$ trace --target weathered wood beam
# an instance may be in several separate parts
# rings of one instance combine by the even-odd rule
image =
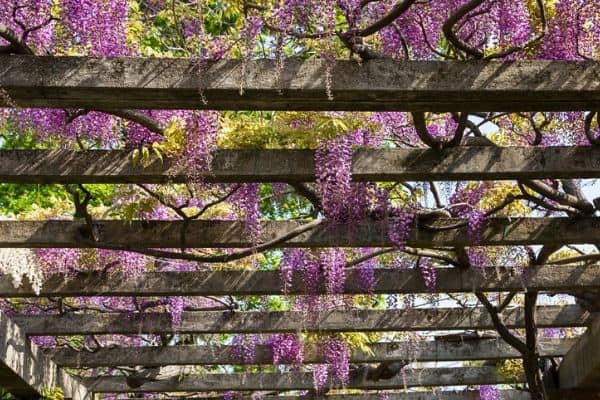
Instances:
[[[600,394],[600,318],[594,318],[593,322],[566,355],[561,363],[559,369],[560,389],[596,389]]]
[[[0,221],[0,247],[57,248],[119,247],[123,249],[160,248],[181,248],[182,229],[185,229],[185,246],[191,248],[240,248],[253,246],[244,223],[236,221],[212,220],[193,220],[185,227],[182,221],[124,221],[108,220],[95,222],[97,243],[84,238],[88,228],[81,222],[56,220],[46,221],[5,221]],[[600,236],[600,218],[589,217],[579,218],[490,218],[478,239],[478,245],[510,245],[581,244],[593,242]],[[283,248],[303,247],[308,248],[333,247],[382,247],[393,246],[387,235],[387,223],[383,221],[363,221],[350,225],[341,224],[336,226],[324,224],[314,227],[277,246]],[[421,219],[413,227],[406,244],[415,247],[468,246],[473,244],[468,234],[465,221],[458,219]],[[283,236],[307,222],[304,221],[265,221],[259,242],[266,242]]]
[[[76,400],[83,400],[88,394],[86,387],[79,381],[63,371],[38,347],[29,341],[23,329],[16,324],[5,314],[0,313],[0,386],[19,397],[31,398],[39,396],[44,388],[60,387],[63,391],[65,398]]]
[[[429,308],[409,310],[355,310],[322,312],[318,314],[309,314],[291,311],[269,312],[225,312],[207,311],[182,313],[182,323],[175,329],[181,333],[267,333],[309,331],[316,332],[375,331],[399,331],[481,329],[495,329],[485,308]],[[127,334],[150,333],[170,333],[174,330],[168,313],[123,314],[117,313],[103,313],[101,314],[76,314],[62,315],[15,316],[12,320],[21,325],[28,335],[46,335],[51,336],[89,334]],[[537,326],[542,327],[577,327],[584,326],[589,322],[590,313],[575,305],[566,306],[539,306],[537,312]],[[524,311],[520,307],[504,311],[505,324],[513,329],[523,327]]]
[[[280,73],[272,60],[249,61],[244,67],[240,61],[226,60],[201,64],[192,59],[55,57],[11,56],[2,58],[0,69],[0,86],[7,91],[13,103],[22,107],[177,109],[282,110],[417,111],[566,111],[600,109],[600,84],[596,78],[600,73],[600,63],[594,62],[534,61],[489,62],[483,61],[456,62],[373,60],[361,62],[338,60],[332,72],[333,100],[328,99],[326,87],[326,61],[315,59],[308,60],[288,59]],[[240,95],[240,86],[244,86],[244,94]]]
[[[453,391],[449,390],[445,391],[433,389],[432,391],[420,392],[371,392],[356,394],[335,394],[318,397],[297,396],[289,395],[269,395],[265,396],[265,400],[369,400],[380,400],[384,398],[388,400],[480,400],[480,392],[475,390]],[[501,390],[499,400],[530,400],[529,392],[516,390]],[[193,400],[221,400],[223,396],[203,397],[198,397],[194,396]],[[250,395],[240,395],[239,400],[252,400]]]
[[[540,179],[547,178],[600,178],[600,149],[596,147],[524,147],[463,146],[439,151],[427,149],[356,149],[353,158],[353,181],[444,180]],[[181,182],[189,180],[188,171],[167,160],[163,162],[156,158],[146,167],[134,162],[129,151],[76,151],[56,149],[52,150],[0,150],[0,182],[27,183],[150,183]],[[298,182],[315,181],[314,152],[309,150],[220,150],[215,155],[211,172],[204,179],[210,182]]]
[[[142,366],[151,367],[169,365],[248,364],[235,355],[233,346],[212,346],[151,346],[116,348],[102,348],[92,352],[63,348],[55,349],[50,353],[54,362],[63,367],[82,368],[126,366]],[[369,363],[406,360],[425,362],[430,361],[497,360],[522,357],[517,351],[500,339],[471,339],[452,341],[438,339],[419,343],[416,349],[414,343],[399,342],[375,343],[368,345],[369,353],[356,349],[350,356],[350,363]],[[538,347],[541,357],[563,357],[577,339],[541,339]],[[324,363],[324,355],[317,346],[307,345],[304,350],[304,364]],[[257,345],[255,352],[255,357],[250,364],[272,364],[272,354],[269,346]]]
[[[103,296],[168,296],[277,295],[282,294],[282,284],[280,273],[275,271],[219,270],[214,271],[180,272],[158,272],[139,274],[88,272],[66,277],[61,274],[47,276],[38,295],[52,297]],[[437,278],[436,293],[458,293],[471,292],[476,289],[487,291],[516,291],[529,290],[553,292],[562,292],[600,288],[600,264],[576,265],[542,265],[525,274],[519,274],[514,269],[501,267],[480,269],[436,268]],[[412,269],[375,269],[374,294],[413,294],[431,292],[425,284],[419,271]],[[0,298],[35,297],[35,292],[26,277],[21,286],[15,288],[9,276],[0,276]],[[364,292],[357,270],[348,270],[344,294],[360,294]],[[294,274],[288,294],[303,294],[306,288],[300,275]],[[319,293],[326,293],[326,289],[322,283],[318,288]]]
[[[175,377],[168,379],[146,383],[137,388],[132,388],[127,385],[124,377],[108,377],[90,378],[83,380],[95,393],[116,392],[201,392],[237,390],[241,391],[254,390],[310,390],[314,388],[313,377],[312,373],[299,372],[297,373],[226,374],[206,374],[199,376]],[[404,375],[400,374],[394,378],[375,382],[362,379],[354,379],[345,387],[360,389],[401,389],[405,387],[430,386],[447,386],[512,383],[513,382],[496,374],[495,367],[468,367],[466,368],[428,368],[408,370]]]

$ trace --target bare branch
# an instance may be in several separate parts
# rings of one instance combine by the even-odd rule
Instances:
[[[457,49],[461,50],[467,54],[479,59],[484,58],[484,53],[480,50],[462,41],[458,36],[454,30],[455,25],[470,12],[485,2],[485,0],[471,0],[462,6],[453,14],[445,22],[442,29],[447,40],[454,45]]]

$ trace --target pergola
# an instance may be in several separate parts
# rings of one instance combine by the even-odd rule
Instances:
[[[251,61],[243,69],[238,61],[216,61],[201,69],[193,59],[39,57],[14,55],[0,58],[0,87],[8,93],[12,103],[3,106],[89,108],[122,114],[129,109],[303,110],[396,111],[564,111],[600,108],[600,64],[595,62],[430,62],[375,60],[362,62],[338,61],[333,76],[334,100],[328,100],[321,60],[289,60],[279,78],[271,61]],[[589,262],[537,265],[524,277],[501,265],[487,273],[456,267],[439,269],[437,293],[506,292],[580,293],[590,300],[584,305],[503,308],[486,303],[483,307],[400,310],[361,310],[325,312],[308,321],[298,312],[245,312],[215,311],[185,312],[178,333],[225,333],[468,330],[499,328],[588,327],[579,338],[538,340],[534,349],[543,357],[564,357],[558,372],[558,385],[547,385],[556,399],[600,399],[600,320],[596,316],[600,283],[600,264]],[[152,380],[135,387],[124,377],[73,378],[62,368],[238,364],[230,346],[173,346],[100,349],[92,353],[63,348],[48,354],[29,341],[28,335],[46,335],[172,333],[169,315],[157,313],[134,314],[79,314],[0,317],[0,386],[27,398],[47,387],[62,386],[66,397],[79,400],[94,393],[135,392],[161,392],[288,391],[312,389],[312,377],[305,372],[189,375]],[[438,180],[530,180],[552,178],[600,178],[600,151],[597,147],[505,148],[480,143],[455,148],[358,150],[353,157],[353,179],[357,181]],[[0,246],[10,248],[178,248],[184,231],[187,248],[257,248],[246,235],[243,223],[235,221],[93,221],[98,233],[93,240],[86,236],[84,221],[0,221]],[[39,295],[49,297],[94,296],[281,295],[281,287],[277,271],[223,271],[201,272],[156,272],[133,277],[86,273],[67,280],[56,275],[47,278]],[[153,160],[147,167],[134,162],[126,151],[0,150],[0,181],[14,183],[160,183],[185,181],[187,176],[170,163]],[[315,179],[314,153],[303,150],[225,150],[217,152],[208,182],[309,182]],[[600,233],[600,217],[491,218],[478,246],[595,244]],[[386,221],[365,221],[353,226],[331,226],[309,221],[266,221],[258,248],[388,247],[392,245],[386,233]],[[414,369],[388,380],[352,379],[346,388],[372,390],[513,383],[498,375],[493,366]],[[519,351],[499,337],[470,338],[456,337],[424,342],[417,351],[416,361],[442,361],[497,360],[522,357]],[[470,246],[463,220],[421,215],[406,242],[413,248]],[[377,270],[375,294],[420,294],[428,291],[416,270]],[[406,360],[409,350],[404,342],[371,344],[371,354],[356,350],[351,356],[351,363],[370,363]],[[478,399],[477,390],[435,393],[390,393],[389,400]],[[0,277],[0,298],[35,297],[29,282],[15,289],[8,277]],[[377,399],[376,393],[327,396],[332,400]],[[504,399],[517,400],[529,398],[526,391],[508,390],[501,393]],[[322,363],[322,354],[310,347],[305,350],[306,363]],[[259,345],[255,363],[272,363],[268,348]],[[348,276],[345,293],[360,293],[358,277]],[[299,284],[293,283],[288,294],[300,293]],[[296,400],[296,396],[276,395],[268,398]],[[198,93],[199,75],[203,83],[202,96]],[[238,93],[243,80],[245,93]]]

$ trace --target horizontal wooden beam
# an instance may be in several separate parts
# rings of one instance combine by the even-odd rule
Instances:
[[[237,390],[241,391],[258,390],[310,390],[314,388],[313,377],[312,373],[299,372],[293,373],[229,374],[206,374],[199,376],[175,377],[168,379],[146,383],[136,388],[129,387],[124,377],[110,377],[88,378],[84,381],[92,391],[97,393],[116,392],[204,392]],[[346,387],[350,389],[401,389],[405,387],[432,386],[450,386],[467,385],[512,383],[512,381],[497,375],[495,367],[469,367],[465,368],[428,368],[409,370],[403,376],[401,374],[392,379],[375,382],[362,379],[351,380]]]
[[[0,313],[0,386],[18,397],[27,398],[34,398],[40,396],[44,388],[58,387],[63,390],[66,399],[83,400],[88,394],[86,387],[78,380],[72,377],[59,368],[42,350],[28,339],[23,329],[13,322],[7,315]]]
[[[439,151],[428,149],[357,149],[353,156],[352,172],[354,181],[445,180],[543,179],[548,178],[600,178],[600,149],[596,147],[523,147],[463,146]],[[166,160],[162,162],[155,157],[146,167],[134,162],[129,151],[110,150],[78,151],[56,149],[52,150],[0,150],[0,183],[150,183],[183,182],[189,180],[189,172]],[[314,151],[308,150],[221,150],[216,152],[211,171],[204,179],[210,182],[298,182],[315,181]]]
[[[559,370],[560,388],[565,389],[596,389],[600,394],[600,318],[594,318],[593,322],[587,330],[579,339],[564,358],[560,365]]]
[[[181,241],[182,231],[185,232],[185,248],[241,248],[253,246],[244,223],[236,221],[212,220],[195,220],[186,225],[181,221],[121,221],[111,220],[95,222],[96,242],[84,239],[88,227],[81,222],[54,220],[48,221],[5,221],[0,221],[0,247],[43,248],[56,247],[60,248],[117,247],[124,249],[161,248],[179,248],[183,245]],[[600,218],[595,217],[559,218],[490,218],[478,239],[478,245],[584,244],[596,241],[600,234]],[[367,221],[334,226],[323,224],[309,229],[277,246],[282,248],[361,247],[391,247],[386,221]],[[468,235],[465,221],[458,219],[428,219],[419,220],[411,231],[406,244],[413,247],[466,246],[474,244]],[[259,242],[265,242],[283,237],[307,222],[301,221],[265,221]]]
[[[380,400],[384,399],[391,400],[480,400],[480,393],[476,390],[469,390],[457,391],[433,389],[429,391],[411,392],[371,392],[356,394],[335,394],[318,397],[321,400]],[[529,392],[516,390],[501,390],[499,400],[531,400]],[[285,395],[269,395],[265,396],[266,400],[316,400],[316,397]],[[203,397],[196,397],[195,395],[194,400],[221,400],[223,396]],[[250,395],[239,395],[238,400],[252,400]],[[571,398],[566,400],[576,400]],[[136,400],[136,398],[131,399]]]
[[[279,271],[218,270],[214,271],[180,272],[159,272],[139,274],[89,272],[67,277],[61,274],[46,276],[39,295],[52,297],[103,296],[168,296],[277,295],[282,294],[282,283]],[[559,292],[600,288],[600,264],[583,265],[545,265],[537,267],[526,274],[519,274],[513,268],[492,267],[481,269],[436,268],[437,280],[435,293],[458,293],[471,292],[476,289],[487,291],[518,291],[527,290]],[[420,271],[413,269],[375,269],[374,294],[413,294],[430,292],[423,281]],[[0,276],[0,298],[35,297],[36,293],[27,279],[18,287],[14,287],[10,276]],[[349,294],[364,294],[358,270],[348,270],[344,293]],[[300,275],[294,274],[291,287],[285,293],[292,294],[301,294],[306,291]],[[318,287],[319,293],[327,293],[323,284]]]
[[[596,62],[530,61],[495,62],[478,61],[460,62],[373,60],[361,62],[338,60],[331,74],[334,100],[329,100],[327,93],[327,61],[287,59],[281,71],[272,60],[252,60],[243,65],[240,61],[226,60],[200,64],[194,59],[54,57],[12,56],[3,58],[0,70],[0,86],[7,91],[13,103],[21,107],[177,109],[280,110],[423,111],[566,111],[600,109],[600,84],[596,78],[600,73],[600,64]],[[239,93],[243,85],[244,95]]]
[[[183,313],[181,324],[175,329],[181,333],[268,333],[305,331],[322,332],[369,331],[399,331],[481,329],[493,329],[493,325],[486,310],[482,308],[428,308],[409,310],[357,310],[322,312],[318,314],[309,314],[291,311],[271,312],[224,312],[208,311]],[[46,335],[51,336],[89,334],[127,334],[150,333],[169,333],[174,331],[169,313],[122,314],[118,313],[107,313],[103,314],[72,314],[61,316],[57,315],[13,316],[14,321],[21,325],[28,335]],[[589,322],[590,314],[576,305],[566,306],[540,306],[537,311],[537,326],[542,327],[577,327],[584,326]],[[518,328],[523,326],[523,310],[519,308],[505,310],[505,323],[510,327]]]
[[[52,352],[52,359],[59,365],[64,367],[85,368],[127,366],[143,366],[150,367],[172,365],[249,364],[236,356],[234,346],[212,346],[151,346],[116,348],[102,348],[93,352],[79,351],[68,348],[59,348]],[[520,353],[501,339],[477,339],[450,341],[441,339],[419,343],[416,349],[414,343],[400,342],[373,343],[368,345],[370,352],[365,352],[358,349],[351,353],[350,363],[369,363],[406,360],[425,362],[430,361],[497,360],[521,357]],[[539,354],[544,357],[563,357],[577,339],[541,339],[538,344]],[[325,363],[323,353],[315,345],[306,345],[304,351],[304,364]],[[250,364],[272,364],[272,355],[269,345],[257,345],[254,358]]]

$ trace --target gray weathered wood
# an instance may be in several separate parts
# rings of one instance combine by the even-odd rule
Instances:
[[[0,86],[6,90],[14,103],[21,107],[164,108],[198,108],[244,110],[341,110],[364,111],[564,111],[600,109],[600,64],[596,62],[541,61],[488,62],[484,61],[457,62],[373,60],[361,63],[339,60],[332,73],[334,100],[328,100],[326,89],[325,61],[314,59],[309,60],[289,59],[280,75],[272,60],[250,61],[245,66],[246,74],[242,75],[243,65],[238,61],[206,62],[207,68],[199,68],[196,59],[50,57],[13,56],[2,58],[0,69]],[[204,105],[199,88],[208,102]],[[246,89],[240,96],[241,85]]]
[[[177,296],[266,295],[275,295],[282,294],[282,284],[280,273],[276,271],[219,270],[215,271],[181,272],[159,272],[134,275],[125,273],[103,273],[97,272],[81,273],[73,276],[51,275],[46,277],[39,294],[43,296],[56,297],[94,296],[98,295],[113,296],[156,296],[173,295]],[[435,293],[456,293],[471,292],[476,289],[487,291],[515,291],[530,290],[554,292],[600,288],[600,264],[580,265],[547,265],[539,266],[525,274],[520,274],[511,268],[494,267],[478,269],[437,268],[437,282]],[[412,269],[375,269],[374,294],[402,294],[431,292],[426,286],[419,271]],[[21,286],[15,288],[9,276],[0,276],[0,297],[32,297],[37,296],[26,277]],[[344,293],[353,294],[364,293],[357,270],[348,270]],[[301,294],[306,290],[300,275],[294,274],[291,287],[285,293],[292,294]],[[327,293],[322,283],[318,288],[320,293]]]
[[[585,333],[579,339],[563,359],[559,369],[560,387],[566,389],[596,389],[600,394],[600,318],[594,318],[593,322]]]
[[[243,390],[309,390],[314,388],[313,377],[312,373],[293,373],[229,374],[207,374],[195,376],[179,377],[146,383],[137,388],[130,388],[123,377],[111,377],[89,378],[84,380],[91,390],[97,393],[110,392],[183,392]],[[510,383],[507,379],[497,375],[494,367],[470,367],[465,368],[429,368],[408,370],[404,377],[400,375],[388,380],[380,380],[376,382],[364,380],[351,380],[346,388],[375,389],[400,389],[405,387],[428,386],[443,386]]]
[[[466,329],[495,329],[485,308],[429,308],[409,310],[360,310],[334,311],[309,314],[291,311],[271,312],[221,312],[211,311],[182,313],[182,323],[176,328],[172,327],[169,313],[123,314],[74,314],[64,315],[14,316],[14,321],[21,325],[28,335],[47,335],[52,336],[86,334],[115,334],[168,333],[174,330],[183,333],[263,333],[309,331],[332,332],[357,331],[404,331]],[[573,327],[584,326],[589,322],[590,314],[575,304],[566,306],[539,306],[537,312],[537,326],[542,327]],[[505,310],[505,323],[510,327],[522,327],[524,311],[520,308]]]
[[[98,242],[86,241],[83,236],[88,229],[83,222],[51,220],[47,221],[0,221],[0,247],[27,247],[31,248],[68,247],[75,248],[120,246],[124,248],[178,248],[182,246],[181,235],[184,224],[180,221],[95,221]],[[600,218],[589,217],[581,218],[495,218],[489,219],[479,238],[479,245],[581,244],[593,242],[600,234]],[[335,226],[321,224],[279,245],[283,248],[304,247],[310,248],[329,247],[380,247],[393,246],[387,235],[387,223],[383,221],[363,221],[350,226],[342,224]],[[211,220],[194,220],[187,225],[185,246],[193,248],[232,248],[253,247],[244,223],[235,221]],[[414,247],[451,246],[467,246],[473,244],[467,233],[466,223],[459,219],[437,219],[428,221],[421,219],[411,231],[407,244]],[[266,221],[263,225],[260,241],[264,242],[279,238],[306,223],[302,221]]]
[[[525,147],[463,146],[439,151],[427,149],[356,149],[353,159],[353,181],[436,180],[472,180],[554,178],[600,178],[600,147]],[[155,158],[150,164],[144,167],[133,162],[130,153],[126,151],[76,151],[57,149],[53,150],[0,150],[0,182],[31,183],[146,183],[180,182],[189,180],[188,171],[167,160],[163,162]],[[314,152],[309,150],[220,150],[215,155],[211,172],[204,179],[211,182],[296,182],[311,181],[315,179]]]
[[[102,348],[92,352],[62,348],[51,351],[52,359],[60,366],[77,368],[127,366],[144,366],[149,367],[170,365],[246,364],[245,361],[236,356],[232,346],[212,346],[151,346],[116,348]],[[517,351],[500,339],[471,339],[473,340],[455,341],[437,340],[421,342],[416,347],[414,343],[398,342],[376,343],[368,345],[370,353],[356,349],[350,356],[350,363],[368,363],[405,360],[423,361],[497,360],[522,357]],[[563,357],[577,339],[540,339],[538,347],[541,357]],[[251,364],[272,364],[272,354],[269,346],[259,344],[255,350],[255,356]],[[323,353],[315,346],[307,345],[304,350],[304,363],[308,364],[325,362]]]
[[[2,387],[17,396],[28,397],[40,396],[42,388],[61,387],[66,398],[70,398],[74,400],[83,400],[88,392],[83,384],[63,371],[37,346],[29,341],[23,329],[16,324],[6,315],[0,312],[0,379]]]
[[[319,397],[323,400],[380,400],[384,399],[391,400],[480,400],[480,391],[472,390],[456,391],[431,389],[431,391],[413,392],[386,392],[350,394],[332,394]],[[530,400],[529,392],[514,390],[501,390],[499,400]],[[269,395],[265,398],[269,400],[307,400],[306,396],[279,395]],[[212,397],[194,397],[195,400],[221,400],[223,396],[214,396]],[[239,400],[252,400],[250,395],[240,395]]]

